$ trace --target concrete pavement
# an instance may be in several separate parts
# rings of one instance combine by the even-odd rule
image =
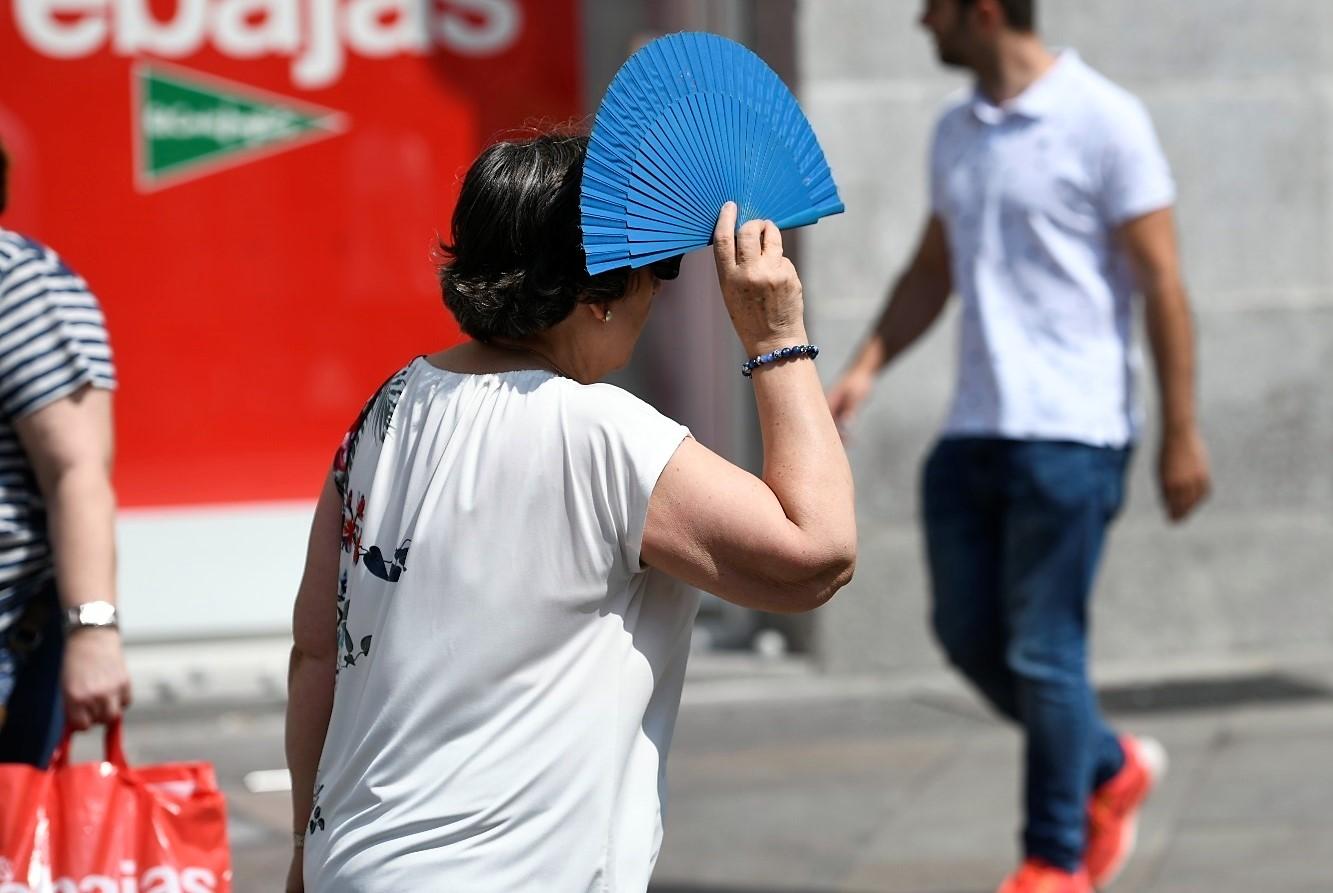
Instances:
[[[693,668],[669,765],[671,795],[667,837],[652,889],[658,893],[988,893],[1016,859],[1019,742],[1014,732],[989,717],[947,673],[932,673],[891,681],[821,676],[799,662],[704,656]],[[1119,726],[1161,738],[1170,751],[1173,769],[1145,815],[1139,855],[1113,889],[1127,893],[1331,893],[1333,881],[1333,662],[1229,663],[1225,665],[1129,667],[1105,674],[1104,700]],[[237,893],[279,889],[287,858],[287,795],[247,791],[246,773],[283,767],[280,706],[273,700],[152,702],[135,714],[127,734],[132,758],[141,761],[200,757],[213,760],[231,797]]]

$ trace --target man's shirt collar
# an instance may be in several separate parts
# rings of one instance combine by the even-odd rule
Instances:
[[[1004,104],[997,106],[981,92],[980,87],[974,87],[970,105],[973,115],[984,124],[997,125],[1016,115],[1035,120],[1045,117],[1058,109],[1063,104],[1071,77],[1081,61],[1076,51],[1066,48],[1059,53],[1054,64],[1042,75],[1015,98]]]

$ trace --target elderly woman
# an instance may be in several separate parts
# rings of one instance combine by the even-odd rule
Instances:
[[[696,602],[693,586],[749,608],[792,612],[818,607],[852,577],[856,539],[850,471],[812,361],[800,354],[759,366],[752,375],[765,449],[764,475],[758,478],[716,456],[647,404],[599,379],[628,362],[661,283],[678,272],[677,261],[588,276],[581,247],[578,200],[586,138],[547,136],[487,148],[464,178],[441,279],[446,304],[472,342],[410,361],[377,391],[348,432],[319,498],[295,610],[287,736],[297,830],[289,891],[644,891],[661,843],[665,760],[678,707]],[[728,313],[747,356],[806,343],[801,284],[772,223],[737,224],[734,204],[722,208],[715,235],[716,264]]]

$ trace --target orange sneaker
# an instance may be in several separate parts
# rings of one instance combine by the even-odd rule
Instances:
[[[1120,742],[1125,754],[1125,762],[1121,771],[1094,791],[1089,801],[1085,866],[1092,884],[1099,889],[1109,885],[1118,875],[1134,850],[1137,834],[1138,814],[1144,802],[1166,773],[1167,755],[1161,743],[1149,738],[1137,738],[1127,735],[1121,737]]]
[[[1081,869],[1075,873],[1068,872],[1036,859],[1027,859],[1018,870],[1001,885],[996,893],[1094,893],[1086,869]]]

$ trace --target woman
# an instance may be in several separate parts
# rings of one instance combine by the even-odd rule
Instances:
[[[798,612],[818,606],[850,579],[856,550],[851,475],[812,362],[804,357],[765,364],[752,373],[767,459],[762,480],[726,462],[690,438],[687,430],[601,378],[628,362],[662,279],[675,276],[677,263],[587,276],[580,244],[578,195],[586,138],[545,136],[487,148],[464,178],[441,279],[445,302],[473,342],[412,361],[381,387],[348,433],[319,499],[295,613],[287,734],[297,832],[288,888],[324,891],[644,891],[661,842],[665,759],[680,695],[698,587],[746,607]],[[736,231],[736,206],[727,204],[717,222],[715,255],[726,306],[749,356],[806,343],[800,282],[772,223],[751,222]]]

